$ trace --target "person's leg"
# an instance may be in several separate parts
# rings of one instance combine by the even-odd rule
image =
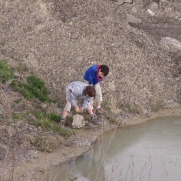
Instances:
[[[91,118],[90,122],[96,125],[100,124],[99,123],[99,120],[98,122],[96,114],[94,114],[93,110],[90,104],[87,109],[91,117]]]
[[[68,113],[69,112],[64,109],[62,114],[62,118],[66,119],[66,117]],[[66,105],[67,105],[67,104],[66,103]]]
[[[98,118],[97,117],[93,111],[92,107],[91,106],[90,104],[87,109],[89,114],[90,114],[91,118],[96,119],[94,118]]]
[[[95,99],[97,108],[96,106],[96,110],[100,113],[104,112],[103,111],[103,109],[101,107],[102,97],[102,93],[101,89],[100,84],[96,84],[95,86],[96,94]]]
[[[63,128],[66,120],[66,117],[68,113],[69,112],[70,112],[71,107],[71,103],[67,100],[67,96],[66,94],[66,99],[67,101],[62,114],[61,121],[61,125]]]

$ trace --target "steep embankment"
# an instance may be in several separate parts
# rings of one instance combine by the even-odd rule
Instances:
[[[9,61],[24,64],[30,68],[41,78],[46,82],[54,97],[58,98],[63,105],[65,97],[64,88],[69,82],[76,80],[82,80],[83,74],[86,68],[93,64],[99,63],[106,64],[110,67],[111,72],[102,85],[105,100],[109,103],[113,111],[118,113],[122,110],[132,111],[142,113],[146,113],[162,102],[167,104],[178,99],[177,91],[179,88],[171,72],[174,63],[171,59],[167,49],[157,41],[156,41],[141,30],[136,29],[130,26],[126,21],[126,14],[129,10],[130,3],[125,6],[119,6],[111,1],[91,1],[93,0],[85,1],[81,0],[77,1],[59,1],[55,0],[39,1],[34,1],[29,2],[25,1],[8,1],[4,2],[1,8],[2,15],[1,28],[1,58],[7,57]],[[142,16],[144,16],[145,11],[143,11]]]

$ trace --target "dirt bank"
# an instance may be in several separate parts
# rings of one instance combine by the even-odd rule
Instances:
[[[51,153],[39,152],[35,150],[33,150],[29,151],[28,156],[29,157],[25,158],[15,165],[14,176],[14,181],[20,181],[18,180],[29,181],[34,181],[38,178],[44,177],[48,172],[51,168],[52,169],[60,164],[71,160],[81,155],[91,148],[93,143],[98,139],[100,139],[102,134],[108,131],[118,129],[124,129],[124,126],[122,128],[118,128],[116,125],[112,125],[110,124],[102,128],[94,127],[94,129],[87,130],[83,129],[78,130],[78,131],[74,137],[70,140],[69,141],[75,142],[76,139],[76,145],[64,146]],[[131,117],[126,119],[127,124],[125,126],[127,126],[141,123],[157,117],[172,116],[181,116],[181,108],[172,108],[174,109],[169,109],[161,110],[158,112],[153,114],[148,117],[139,116]]]

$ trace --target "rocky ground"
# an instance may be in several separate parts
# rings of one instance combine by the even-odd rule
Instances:
[[[34,0],[30,1],[10,0],[6,1],[2,0],[0,9],[1,13],[0,30],[0,59],[7,59],[10,66],[15,68],[18,79],[25,81],[26,77],[33,73],[43,80],[46,84],[51,93],[50,97],[57,100],[58,103],[49,104],[38,101],[31,102],[22,97],[19,93],[15,92],[6,84],[0,84],[0,99],[1,111],[0,128],[1,138],[0,147],[1,171],[5,168],[15,168],[13,160],[16,160],[16,164],[23,160],[23,166],[28,170],[32,170],[37,167],[36,160],[40,163],[44,156],[48,157],[55,154],[58,150],[63,156],[58,156],[60,162],[68,160],[69,154],[64,150],[75,148],[79,151],[73,153],[73,157],[78,155],[91,147],[91,142],[102,133],[103,129],[92,125],[88,128],[83,128],[72,135],[67,139],[58,134],[51,132],[44,132],[41,127],[37,127],[31,124],[36,121],[32,113],[38,109],[48,113],[53,112],[60,115],[65,102],[65,87],[69,82],[77,80],[83,80],[83,75],[86,68],[96,63],[107,64],[110,68],[110,74],[106,77],[105,81],[101,83],[104,101],[103,104],[106,110],[111,112],[110,115],[120,123],[129,117],[134,117],[140,115],[147,119],[155,112],[163,108],[171,108],[180,106],[180,85],[181,69],[180,65],[181,57],[180,50],[181,32],[181,2],[178,0],[124,0],[110,1],[102,0],[94,1],[90,0],[86,1],[82,0],[75,1],[71,0],[60,1],[56,0]],[[54,146],[46,148],[52,154],[47,154],[40,152],[34,144],[37,137],[47,140]],[[17,122],[16,127],[13,126],[12,117],[13,113],[24,114]],[[167,42],[163,43],[162,38],[167,37],[177,39],[176,43]],[[16,175],[21,176],[25,170],[16,166]],[[104,127],[107,130],[115,128],[115,124],[111,124],[109,119],[109,124]],[[89,141],[84,140],[79,144],[80,138],[86,135],[90,135]],[[32,165],[28,166],[29,159],[31,159]],[[43,141],[44,145],[49,145],[47,141]],[[128,124],[133,124],[134,121],[128,121]],[[28,71],[22,71],[25,66]],[[135,122],[140,122],[140,118]],[[38,150],[38,156],[35,154]],[[6,160],[6,164],[2,160]],[[13,169],[10,173],[14,173]]]

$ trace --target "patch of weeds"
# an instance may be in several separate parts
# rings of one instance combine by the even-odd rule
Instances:
[[[12,116],[12,118],[17,120],[20,119],[20,115],[19,115],[15,113],[13,113]]]
[[[39,100],[43,102],[48,101],[50,100],[48,96],[50,93],[46,87],[45,86],[45,82],[33,75],[27,77],[27,84],[25,84],[19,81],[14,81],[11,83],[11,87],[15,90],[19,92],[26,98],[29,100],[33,100],[35,97],[39,99]]]
[[[14,71],[13,69],[8,66],[7,60],[3,60],[5,59],[1,60],[0,61],[0,81],[3,83],[7,82],[7,81],[15,78]]]
[[[51,121],[48,119],[43,119],[41,123],[41,126],[44,131],[49,130],[51,130],[53,126]]]
[[[65,126],[67,126],[72,127],[73,117],[74,116],[68,116],[66,117]]]
[[[71,115],[72,116],[68,116],[67,115],[66,120],[73,121],[73,116]]]
[[[139,105],[135,104],[124,103],[120,103],[118,106],[124,111],[134,114],[139,114],[141,111],[142,110]]]
[[[44,131],[53,130],[51,131],[56,132],[65,137],[69,137],[70,135],[74,134],[74,130],[66,129],[60,127],[60,126],[53,124],[52,120],[56,121],[55,118],[59,118],[57,120],[61,119],[61,117],[60,117],[55,114],[46,114],[38,112],[34,114],[37,119],[33,124],[38,127],[39,125],[43,130]],[[73,118],[72,117],[68,117],[68,120],[73,120]],[[50,118],[51,116],[51,120]],[[67,120],[66,121],[67,123]]]
[[[66,138],[67,138],[72,135],[75,134],[76,131],[74,130],[72,130],[61,128],[60,129],[59,135],[60,134]]]
[[[59,142],[57,139],[58,138],[51,138],[43,136],[40,137],[39,137],[35,140],[34,144],[38,149],[38,150],[47,152],[51,152],[57,148],[58,148],[60,143]]]
[[[27,72],[29,70],[28,67],[25,66],[21,63],[19,63],[17,69],[18,72]]]
[[[156,99],[152,98],[154,99],[151,99],[151,108],[153,112],[157,112],[158,111],[164,107],[164,105],[161,100]]]
[[[11,86],[15,91],[19,92],[27,99],[31,101],[35,98],[34,97],[32,93],[25,88],[23,88],[27,85],[25,84],[24,84],[18,81],[14,81],[10,84]]]
[[[50,101],[55,104],[57,103],[58,105],[59,101],[58,99],[54,99]]]
[[[31,87],[31,91],[34,93],[35,97],[36,97],[43,101],[48,100],[48,96],[50,93],[46,87],[45,88],[45,84],[44,81],[43,81],[35,76],[29,76],[28,78],[27,76],[27,81],[28,83]]]
[[[52,130],[53,124],[49,119],[45,118],[41,119],[37,119],[33,124],[38,127],[39,125],[43,130],[44,131]]]
[[[60,126],[54,125],[52,125],[52,130],[55,132],[60,132],[61,129]]]
[[[15,128],[17,128],[17,123],[16,122],[12,122],[12,126]]]
[[[107,115],[107,120],[108,118],[109,122],[113,124],[114,123],[118,123],[118,122],[114,117],[108,116]]]
[[[34,113],[34,116],[39,119],[44,118],[49,118],[51,121],[60,122],[61,118],[62,117],[58,115],[53,113],[47,114],[41,112],[38,112]]]
[[[101,103],[101,107],[106,110],[111,110],[110,104],[106,101],[104,101]]]
[[[33,145],[37,147],[38,149],[38,150],[47,152],[51,152],[59,147],[61,143],[58,137],[52,136],[54,137],[45,136],[41,135],[43,136],[37,137],[37,138],[33,143]]]
[[[36,120],[34,123],[35,126],[37,127],[41,126],[41,124],[40,120]]]
[[[22,98],[18,99],[14,101],[17,105],[18,104],[22,101]]]
[[[48,118],[53,121],[60,122],[61,118],[62,117],[58,115],[53,113],[49,113],[51,114],[47,114]]]
[[[134,106],[128,103],[125,105],[125,106],[128,112],[133,113],[135,113],[136,112]]]
[[[41,112],[35,112],[34,115],[37,119],[45,118],[46,116],[46,114]]]
[[[22,101],[21,97],[20,99],[15,100],[13,104],[12,103],[12,108],[16,108],[18,104]]]

